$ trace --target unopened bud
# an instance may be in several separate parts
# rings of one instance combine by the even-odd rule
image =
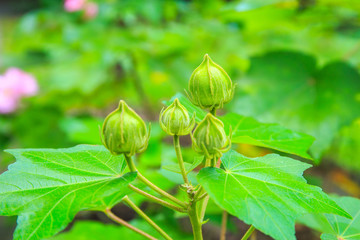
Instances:
[[[160,120],[159,118],[161,128],[167,133],[170,135],[187,135],[191,132],[194,127],[195,123],[195,117],[194,115],[191,119],[189,116],[187,109],[181,104],[177,98],[176,98],[173,103],[160,113]]]
[[[230,78],[223,68],[211,60],[207,53],[205,54],[204,59],[200,66],[195,69],[192,74],[189,83],[189,89],[188,96],[192,103],[204,109],[209,108],[222,108],[223,104],[227,103],[232,100],[234,93],[234,86]]]
[[[195,129],[193,134],[190,136],[192,137],[193,149],[197,152],[205,155],[209,159],[221,157],[223,153],[229,150],[231,146],[231,142],[230,137],[227,137],[224,129],[224,125],[222,121],[212,115],[213,114],[208,113],[205,118],[201,121]]]
[[[126,154],[127,156],[131,156],[136,153],[140,153],[144,151],[147,147],[150,133],[150,130],[148,131],[144,122],[140,116],[133,110],[122,100],[121,100],[117,109],[108,115],[105,120],[103,124],[102,131],[102,139],[103,143],[108,150],[114,155]]]

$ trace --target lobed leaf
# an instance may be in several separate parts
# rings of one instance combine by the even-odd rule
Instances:
[[[136,178],[136,173],[123,174],[126,164],[122,156],[113,156],[102,146],[79,145],[68,149],[15,149],[6,151],[15,156],[16,162],[9,166],[9,170],[0,176],[0,215],[18,215],[17,226],[14,235],[14,239],[42,239],[53,235],[65,228],[79,211],[88,209],[99,210],[114,206],[129,192],[127,185]]]
[[[308,213],[317,213],[321,212],[337,214],[341,216],[352,217],[332,200],[318,187],[307,184],[305,179],[302,176],[303,171],[311,166],[308,164],[275,154],[270,154],[263,157],[253,158],[245,157],[235,151],[231,151],[223,155],[222,159],[223,169],[217,168],[205,168],[200,171],[198,175],[198,181],[203,186],[210,196],[218,205],[226,210],[231,214],[243,220],[248,224],[252,224],[258,229],[276,239],[295,239],[295,231],[294,227],[296,218],[301,215]]]
[[[336,240],[340,239],[345,240],[356,240],[360,239],[360,199],[355,198],[351,197],[341,197],[333,196],[332,198],[335,202],[349,213],[352,217],[352,219],[349,219],[331,214],[308,214],[304,216],[299,219],[300,222],[323,233],[321,236],[321,240],[327,240],[332,239]]]

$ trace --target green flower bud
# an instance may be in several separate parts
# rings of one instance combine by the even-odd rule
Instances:
[[[224,129],[224,125],[221,120],[220,120],[211,114],[209,112],[206,116],[198,125],[191,136],[192,138],[193,149],[197,152],[205,155],[209,159],[221,157],[223,153],[229,150],[231,146],[231,138],[227,137]],[[231,129],[230,131],[230,135],[231,137]]]
[[[192,103],[204,109],[209,108],[222,108],[224,104],[229,102],[233,98],[234,92],[234,86],[230,78],[223,68],[218,65],[211,60],[207,53],[205,54],[203,62],[194,70],[191,76],[189,83],[189,91],[188,96]]]
[[[122,100],[121,100],[117,109],[108,115],[105,120],[103,124],[102,131],[102,141],[105,147],[114,155],[126,154],[127,156],[131,156],[136,153],[140,153],[144,151],[147,147],[150,134],[150,126],[148,131],[144,122],[141,117]]]
[[[164,109],[161,111],[159,120],[161,128],[167,133],[170,135],[187,135],[191,132],[194,127],[195,123],[195,115],[190,119],[187,109],[181,104],[177,98],[176,98],[173,103],[164,110]]]

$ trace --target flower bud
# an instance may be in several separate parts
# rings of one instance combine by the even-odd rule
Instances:
[[[228,102],[233,98],[234,92],[234,86],[230,78],[223,68],[218,65],[211,60],[207,53],[205,54],[203,62],[194,70],[191,76],[189,83],[189,91],[188,96],[192,103],[204,109],[209,108],[221,108],[224,104]]]
[[[195,129],[193,134],[191,135],[192,139],[193,149],[197,152],[205,155],[209,159],[221,157],[223,153],[229,150],[231,146],[231,142],[230,137],[227,137],[224,129],[224,125],[222,121],[212,115],[213,114],[208,113],[205,118],[201,121]],[[231,130],[230,135],[231,137]]]
[[[191,132],[194,127],[195,123],[195,114],[191,119],[189,116],[187,109],[181,104],[177,98],[176,98],[173,103],[164,110],[164,109],[161,111],[160,116],[160,120],[159,118],[161,128],[167,133],[170,135],[187,135]]]
[[[148,131],[144,122],[140,116],[136,114],[136,112],[130,108],[128,106],[123,100],[121,100],[117,109],[108,115],[105,120],[102,129],[102,141],[106,148],[114,155],[126,154],[127,156],[131,156],[136,153],[140,153],[144,151],[147,147],[150,133],[150,130]]]

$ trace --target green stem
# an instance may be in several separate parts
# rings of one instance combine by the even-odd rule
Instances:
[[[193,230],[194,240],[203,240],[202,231],[202,223],[198,216],[197,211],[197,202],[195,199],[191,199],[190,201],[190,205],[188,213],[191,223]]]
[[[209,195],[208,195],[201,201],[200,202],[200,221],[203,222],[205,215],[206,210],[209,199]]]
[[[199,201],[200,206],[199,210],[200,214],[200,221],[202,222],[204,218],[206,210],[207,205],[209,200],[209,195],[206,195],[203,200]],[[216,165],[216,160],[215,158],[213,159],[206,159],[206,163],[205,167],[215,167]],[[202,191],[201,193],[202,195],[205,191],[202,187]]]
[[[138,193],[157,203],[169,208],[183,213],[188,212],[183,208],[181,208],[163,200],[156,197],[138,188],[131,184],[128,184],[129,188]]]
[[[224,210],[222,214],[222,222],[221,229],[220,240],[225,240],[226,238],[226,236],[227,222],[228,216],[227,211]]]
[[[216,160],[218,159],[214,158],[212,159],[211,160],[211,165],[209,166],[213,167],[216,167]]]
[[[124,226],[141,235],[151,240],[157,240],[156,238],[150,235],[135,227],[130,224],[124,220],[118,217],[113,213],[112,213],[110,209],[106,209],[104,212],[107,216],[115,222],[119,223],[119,224]]]
[[[137,176],[139,179],[140,180],[149,187],[163,196],[167,198],[180,206],[184,208],[187,208],[187,204],[178,199],[161,189],[151,182],[138,171],[131,157],[130,157],[125,154],[124,155],[127,162],[128,168],[129,166],[130,171],[135,172],[137,172]]]
[[[216,108],[215,107],[211,109],[210,108],[210,113],[214,116],[216,116]]]
[[[199,201],[202,200],[204,198],[208,195],[206,191],[205,193],[204,193],[200,196],[196,198],[198,202]]]
[[[189,184],[186,171],[185,168],[183,158],[182,156],[180,144],[179,137],[178,135],[174,135],[173,138],[174,146],[178,161],[181,172],[183,178],[185,183],[188,184]]]
[[[163,230],[154,222],[139,208],[126,196],[123,199],[124,203],[125,202],[138,214],[146,221],[157,231],[167,240],[172,240],[172,238],[171,237],[167,235],[167,233]]]
[[[246,240],[250,237],[253,232],[254,232],[255,228],[252,224],[245,234],[241,239],[242,240]]]

